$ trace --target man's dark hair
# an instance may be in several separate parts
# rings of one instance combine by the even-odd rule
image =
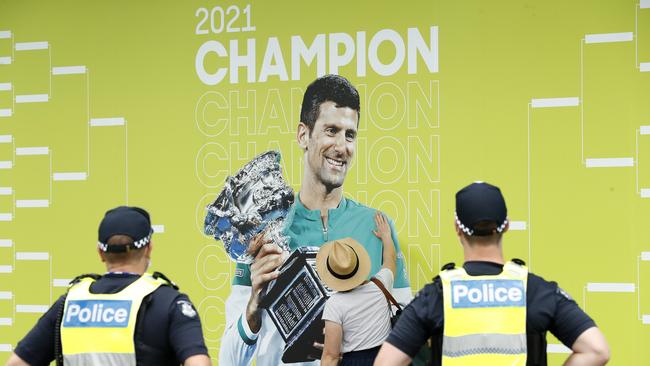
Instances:
[[[496,222],[488,220],[483,220],[475,224],[472,228],[476,234],[471,236],[462,231],[462,233],[467,240],[471,244],[485,244],[500,240],[504,233],[499,233],[497,230],[498,225]],[[477,232],[481,235],[476,235]]]
[[[304,94],[300,117],[300,121],[307,125],[310,130],[310,134],[314,127],[315,123],[319,116],[320,108],[321,104],[328,101],[335,103],[337,108],[347,107],[356,110],[360,119],[360,100],[358,91],[347,79],[341,76],[329,74],[321,77],[312,82],[307,88]]]
[[[107,262],[115,264],[116,263],[123,263],[137,261],[141,259],[145,252],[144,248],[135,249],[127,250],[129,251],[115,253],[109,252],[104,253]],[[133,240],[130,236],[126,235],[113,235],[108,240],[107,244],[112,245],[122,245],[127,246],[133,244]]]

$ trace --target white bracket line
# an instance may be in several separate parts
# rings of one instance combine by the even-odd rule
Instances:
[[[72,279],[53,279],[52,287],[68,287],[69,284]]]
[[[640,0],[640,8],[642,9],[646,9],[650,8],[650,0]]]
[[[618,167],[634,167],[634,158],[586,158],[586,168],[597,168]]]
[[[50,206],[50,201],[48,200],[42,200],[38,199],[40,200],[16,200],[15,206],[18,208],[46,208]]]
[[[8,82],[9,83],[0,83],[0,91],[11,91],[12,89],[12,83]]]
[[[587,292],[622,293],[631,293],[635,292],[635,283],[587,283],[586,288]]]
[[[4,57],[0,57],[0,65],[7,65],[12,64],[12,57],[8,56],[2,56]]]
[[[532,206],[531,191],[531,147],[532,111],[532,103],[528,103],[527,110],[527,178],[527,202],[528,214],[527,223],[531,226],[532,221],[531,204]],[[529,270],[532,270],[532,247],[531,243],[532,239],[532,228],[529,227],[528,230],[528,262],[527,262]]]
[[[35,261],[45,261],[49,260],[49,253],[47,252],[16,252],[15,256],[16,260]]]
[[[527,222],[525,221],[510,221],[509,224],[509,230],[512,231],[523,231],[527,230]]]
[[[650,72],[650,62],[642,62],[644,63],[639,63],[639,68],[640,72]]]
[[[650,252],[641,252],[641,255],[637,259],[637,286],[638,316],[639,320],[642,320],[643,324],[650,324],[650,322],[646,323],[646,316],[650,321],[650,316],[641,314],[641,300],[640,271],[640,267],[641,261],[650,261]]]
[[[634,38],[634,32],[623,32],[621,33],[613,33],[593,34],[589,34],[585,35],[585,44],[603,43],[607,43],[622,42],[632,41]]]
[[[81,74],[85,74],[86,72],[86,66],[63,66],[61,67],[53,67],[52,70],[52,75],[64,75]]]
[[[12,169],[13,166],[13,162],[11,161],[0,161],[0,169]]]
[[[18,103],[31,103],[44,102],[48,102],[49,100],[49,95],[47,94],[34,94],[32,95],[16,95],[15,98],[15,102]]]
[[[13,293],[9,291],[0,291],[0,300],[9,300],[13,299]]]
[[[49,305],[16,305],[15,310],[18,313],[45,313],[49,309]]]
[[[13,266],[9,265],[0,265],[0,273],[12,273],[13,271]]]
[[[124,125],[125,147],[125,202],[127,206],[129,202],[129,193],[128,189],[129,185],[128,164],[128,127],[126,123],[126,121]]]
[[[44,155],[48,155],[49,153],[49,147],[23,147],[21,148],[17,148],[16,147],[15,152],[17,156],[23,156]]]
[[[11,352],[13,351],[12,346],[11,344],[0,344],[0,352]]]
[[[11,117],[12,115],[12,109],[8,108],[6,109],[0,109],[0,117]]]
[[[11,326],[13,325],[13,321],[12,318],[0,318],[0,326]]]
[[[18,51],[41,50],[49,49],[49,44],[46,40],[42,42],[25,42],[15,43],[15,50]]]
[[[161,234],[165,232],[165,225],[152,225],[152,230],[153,228],[154,233],[157,233]]]
[[[49,156],[49,199],[48,206],[52,204],[53,200],[53,165],[52,160],[53,162],[53,157],[51,153]]]
[[[647,126],[642,126],[636,130],[635,137],[635,160],[636,164],[635,165],[635,182],[636,192],[641,195],[641,198],[645,198],[643,193],[639,188],[639,135],[646,134],[643,132],[648,132]]]
[[[568,97],[564,98],[551,98],[531,99],[531,107],[534,108],[565,107],[570,107],[579,106],[580,102],[580,97]]]
[[[116,126],[120,126],[125,125],[125,119],[122,117],[117,117],[113,118],[96,118],[90,119],[90,126],[95,127]]]
[[[86,171],[89,177],[90,175],[90,142],[90,120],[91,122],[90,113],[90,89],[89,85],[90,83],[89,79],[90,79],[89,71],[90,70],[86,69],[85,77],[86,81],[86,121],[89,121],[86,127],[87,137],[87,164]]]
[[[0,248],[8,248],[13,247],[13,240],[11,239],[0,239]]]
[[[0,143],[12,143],[13,141],[13,136],[11,135],[0,135]]]
[[[86,177],[88,176],[86,172],[55,172],[57,173],[53,173],[53,180],[56,181],[84,181],[88,178]]]
[[[13,188],[11,187],[0,187],[0,196],[13,195]]]
[[[12,36],[12,32],[9,30],[3,30],[5,31],[0,31],[0,39],[10,39]]]
[[[13,214],[11,213],[0,213],[0,222],[8,222],[13,221]]]

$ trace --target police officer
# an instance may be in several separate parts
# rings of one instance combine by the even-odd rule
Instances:
[[[83,275],[73,280],[66,295],[62,296],[39,320],[32,330],[18,344],[6,365],[10,366],[33,365],[49,365],[52,360],[68,365],[186,365],[199,366],[212,365],[203,338],[200,320],[195,309],[187,296],[177,291],[178,287],[161,273],[147,274],[152,250],[151,236],[153,232],[148,213],[142,208],[121,206],[107,211],[99,227],[98,253],[108,270],[104,275]]]
[[[546,331],[550,332],[573,352],[563,365],[605,365],[609,358],[609,349],[604,337],[591,318],[581,310],[573,299],[554,282],[549,282],[527,271],[525,264],[521,260],[503,261],[502,236],[508,229],[506,203],[498,187],[477,181],[456,193],[456,213],[455,228],[463,248],[465,262],[462,268],[455,268],[453,263],[445,266],[439,276],[421,290],[415,299],[404,310],[399,320],[379,352],[375,365],[407,365],[422,345],[431,337],[434,365],[546,365]]]

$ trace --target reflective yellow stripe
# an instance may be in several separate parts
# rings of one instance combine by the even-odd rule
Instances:
[[[143,298],[157,289],[164,281],[153,278],[150,274],[146,273],[121,291],[115,294],[91,294],[89,289],[94,280],[90,278],[86,278],[70,288],[66,300],[61,328],[61,338],[64,357],[82,354],[115,354],[116,358],[124,362],[124,357],[135,360],[134,336],[137,314]],[[128,308],[128,320],[125,316]]]
[[[443,345],[443,366],[465,366],[481,364],[488,364],[493,366],[506,365],[511,366],[526,365],[526,291],[528,271],[525,267],[508,261],[501,274],[489,276],[469,276],[463,268],[443,271],[440,275],[443,288],[444,318]]]

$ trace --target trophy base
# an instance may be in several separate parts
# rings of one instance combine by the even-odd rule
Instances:
[[[324,344],[324,336],[323,332],[324,328],[324,322],[321,320],[316,320],[306,329],[304,333],[291,344],[287,344],[283,352],[282,362],[287,363],[307,362],[308,361],[320,360],[322,355],[322,348],[315,348],[314,343]],[[322,316],[322,312],[318,317]]]
[[[266,310],[286,344],[283,353],[282,361],[286,363],[305,362],[320,359],[323,350],[315,347],[314,343],[324,343],[324,323],[321,319],[325,304],[329,296],[329,291],[322,285],[314,267],[315,263],[315,258],[319,248],[315,247],[301,247],[294,251],[279,269],[280,275],[263,290],[260,306]]]

